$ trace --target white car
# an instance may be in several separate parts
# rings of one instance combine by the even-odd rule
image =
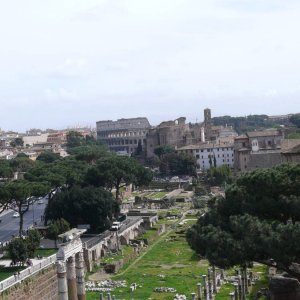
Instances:
[[[36,202],[39,204],[43,204],[44,203],[42,199],[41,199]]]
[[[16,218],[20,217],[19,213],[17,212],[16,211],[13,215],[14,218]]]

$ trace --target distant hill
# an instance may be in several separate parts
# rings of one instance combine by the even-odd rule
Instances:
[[[217,126],[221,125],[226,126],[226,125],[230,126],[231,125],[239,134],[251,131],[275,127],[273,128],[280,127],[281,124],[287,126],[294,125],[290,122],[290,118],[295,115],[272,116],[264,115],[250,115],[245,117],[238,117],[224,116],[216,117],[212,118],[212,123]]]

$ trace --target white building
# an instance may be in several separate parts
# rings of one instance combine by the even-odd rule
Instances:
[[[216,165],[218,167],[224,165],[226,165],[233,169],[234,163],[234,154],[233,143],[201,143],[203,144],[191,145],[185,146],[177,149],[177,153],[184,153],[192,155],[197,159],[198,170],[206,170]]]

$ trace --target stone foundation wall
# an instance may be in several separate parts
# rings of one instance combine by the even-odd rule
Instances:
[[[273,152],[275,153],[262,153],[250,154],[250,157],[248,166],[248,170],[254,170],[258,168],[269,168],[273,167],[282,163],[281,155],[278,151],[278,153]]]
[[[57,281],[56,268],[54,264],[53,266],[46,268],[42,270],[37,274],[12,287],[5,291],[0,295],[0,300],[58,300],[58,285]]]

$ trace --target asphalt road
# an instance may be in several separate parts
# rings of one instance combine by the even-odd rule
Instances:
[[[0,224],[0,241],[3,243],[11,240],[13,235],[18,235],[19,231],[19,224],[20,218],[18,217],[16,218],[12,215],[16,212],[12,210],[4,211],[0,216],[1,223]],[[23,219],[23,229],[26,230],[32,226],[36,221],[39,225],[41,222],[41,217],[44,213],[45,208],[47,203],[47,199],[43,198],[43,204],[39,204],[36,202],[32,205],[30,205],[29,210],[24,214]]]

